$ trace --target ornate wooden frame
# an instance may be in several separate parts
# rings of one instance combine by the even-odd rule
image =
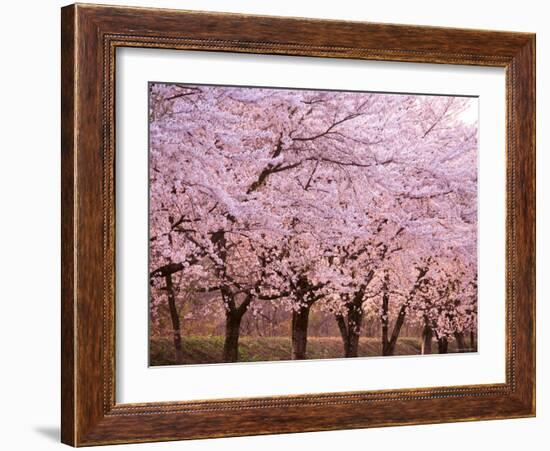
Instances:
[[[338,429],[535,416],[535,34],[365,23],[208,13],[76,4],[62,8],[62,429],[62,442],[75,446]],[[115,399],[115,330],[114,171],[115,157],[114,126],[115,48],[128,46],[230,52],[255,53],[505,67],[506,71],[507,138],[506,227],[506,382],[502,384],[342,393],[324,393],[312,395],[139,404],[118,404]]]

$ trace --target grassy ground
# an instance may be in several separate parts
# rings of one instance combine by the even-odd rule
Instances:
[[[239,361],[244,362],[290,360],[291,352],[291,343],[289,337],[241,337],[239,343]],[[182,337],[182,343],[184,358],[183,364],[220,363],[223,346],[223,337],[217,336],[210,337],[196,336]],[[308,359],[343,358],[343,347],[340,337],[309,337],[307,349]],[[155,339],[150,341],[150,364],[153,366],[174,364],[174,353],[172,339]],[[395,355],[411,355],[420,354],[420,341],[416,338],[404,338],[398,340]],[[359,357],[374,356],[381,356],[380,340],[375,338],[360,338]],[[449,352],[455,352],[454,343],[450,343]],[[433,343],[433,351],[437,353],[437,344]]]

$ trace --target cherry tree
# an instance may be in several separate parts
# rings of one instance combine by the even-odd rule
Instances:
[[[458,352],[465,352],[467,347],[465,343],[465,334],[475,330],[477,325],[477,277],[469,255],[458,255],[448,258],[440,258],[434,262],[431,273],[417,302],[413,308],[416,321],[423,326],[422,354],[432,353],[431,344],[433,337],[437,340],[439,353],[447,353],[449,340],[455,339]],[[473,338],[469,347],[474,348]]]
[[[425,96],[182,85],[155,83],[150,88],[150,275],[154,293],[165,293],[171,311],[175,349],[181,349],[181,334],[177,302],[179,288],[183,293],[210,294],[223,305],[226,317],[226,332],[223,361],[237,361],[241,319],[250,309],[258,311],[268,302],[277,302],[292,312],[292,357],[297,359],[306,358],[308,313],[315,302],[336,316],[346,356],[356,356],[364,311],[382,302],[392,293],[402,301],[403,318],[396,316],[397,337],[388,338],[389,348],[395,345],[403,319],[427,272],[411,277],[411,268],[438,253],[436,242],[451,241],[457,250],[475,239],[475,215],[477,127],[461,122],[461,114],[467,106],[467,99]]]

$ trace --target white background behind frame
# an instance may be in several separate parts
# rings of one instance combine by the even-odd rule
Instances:
[[[366,61],[131,48],[118,48],[117,53],[116,79],[117,281],[116,319],[117,367],[116,400],[122,403],[205,399],[457,385],[505,382],[505,296],[504,292],[505,232],[505,98],[504,69],[478,67]],[[467,95],[479,95],[480,116],[479,167],[479,353],[381,358],[364,358],[285,362],[269,362],[148,368],[148,275],[147,260],[148,246],[147,101],[149,81],[259,86]]]
[[[69,449],[59,442],[60,392],[60,197],[59,190],[60,168],[60,76],[59,7],[68,4],[68,0],[30,0],[26,2],[6,2],[3,11],[8,18],[0,29],[5,60],[17,63],[0,73],[0,78],[6,87],[2,99],[4,108],[0,112],[3,136],[2,168],[8,168],[0,179],[5,220],[0,223],[0,231],[5,239],[0,267],[5,281],[3,295],[3,318],[9,318],[0,329],[1,343],[11,343],[1,348],[6,369],[2,375],[1,399],[10,425],[3,430],[2,445],[11,451],[59,451]],[[427,446],[444,447],[445,451],[463,451],[480,443],[501,451],[515,451],[526,448],[535,451],[548,449],[548,431],[550,427],[550,388],[544,381],[550,366],[550,328],[538,325],[537,332],[537,418],[452,423],[243,437],[102,447],[101,451],[220,451],[273,451],[301,449],[332,451],[351,446],[413,451],[425,451]],[[376,2],[361,2],[350,0],[308,2],[292,0],[269,2],[249,0],[116,0],[117,4],[190,9],[410,24],[537,32],[537,80],[550,79],[550,29],[548,25],[548,4],[539,0],[523,0],[520,8],[515,0],[468,0],[442,5],[439,0]],[[536,286],[538,320],[550,317],[550,277],[543,277],[550,272],[550,234],[544,232],[537,235],[537,272],[540,276]],[[538,151],[537,158],[537,230],[550,230],[550,177],[541,176],[550,168],[550,152]],[[550,83],[537,83],[537,148],[550,149],[550,127],[545,126],[550,116]],[[34,272],[30,284],[27,268],[31,257],[41,270]],[[26,33],[21,33],[21,20],[25,16]],[[33,87],[26,95],[16,87]],[[26,320],[25,332],[21,330],[21,318]],[[33,400],[32,408],[21,399]],[[105,3],[105,0],[89,0],[89,3]]]

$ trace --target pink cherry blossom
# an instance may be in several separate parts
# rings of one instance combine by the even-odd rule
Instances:
[[[437,339],[443,353],[448,339],[462,342],[465,333],[475,332],[477,321],[477,125],[462,122],[462,114],[474,100],[458,97],[189,85],[154,83],[150,85],[150,257],[152,334],[161,333],[160,308],[169,305],[177,361],[181,355],[181,329],[186,320],[217,312],[225,320],[225,345],[222,361],[237,361],[240,326],[245,315],[259,315],[275,306],[292,314],[292,358],[307,358],[308,316],[313,306],[334,317],[342,338],[345,357],[355,357],[366,317],[380,323],[383,354],[392,355],[404,323],[418,326]],[[208,300],[200,309],[178,313],[198,295]]]

